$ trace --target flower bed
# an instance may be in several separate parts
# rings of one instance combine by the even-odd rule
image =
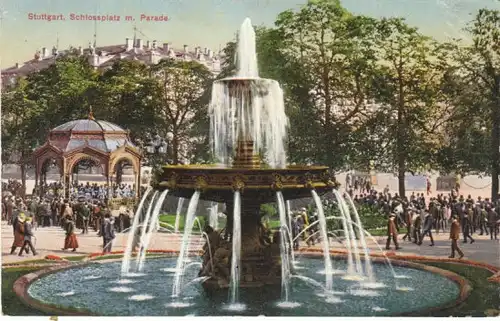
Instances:
[[[66,260],[58,256],[49,254],[50,255],[45,256],[46,261],[47,260],[58,261],[64,261]]]

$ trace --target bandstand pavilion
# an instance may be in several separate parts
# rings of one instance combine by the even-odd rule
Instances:
[[[93,166],[100,167],[108,185],[111,186],[115,181],[118,166],[125,162],[131,165],[134,173],[135,195],[139,195],[140,186],[141,152],[131,141],[129,132],[115,124],[100,120],[96,120],[91,111],[87,119],[74,120],[63,124],[51,130],[48,135],[45,144],[35,149],[34,154],[36,187],[43,185],[48,165],[56,165],[59,170],[64,188],[64,194],[68,198],[73,171],[80,162],[90,162]]]

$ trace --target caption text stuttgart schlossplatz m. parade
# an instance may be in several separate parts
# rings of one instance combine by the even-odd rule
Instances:
[[[30,12],[28,15],[28,20],[50,21],[63,21],[67,20],[74,21],[86,21],[109,22],[135,21],[137,16],[139,21],[164,22],[169,21],[169,16],[162,14],[141,14],[133,16],[131,15],[124,15],[104,14],[100,15],[84,14],[77,13],[61,14],[37,13]]]

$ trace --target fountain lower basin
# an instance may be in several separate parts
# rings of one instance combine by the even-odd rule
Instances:
[[[299,260],[302,267],[301,275],[313,281],[308,282],[298,278],[292,278],[290,300],[286,303],[280,302],[280,293],[272,287],[252,288],[244,288],[239,292],[243,310],[226,309],[227,291],[214,292],[208,295],[196,279],[197,269],[188,269],[185,273],[185,282],[181,298],[170,298],[170,290],[173,280],[173,274],[165,271],[166,268],[175,266],[175,258],[153,259],[148,262],[143,274],[131,275],[125,285],[120,276],[120,263],[91,264],[45,275],[33,282],[28,289],[27,294],[38,303],[61,307],[57,314],[64,314],[64,309],[69,315],[72,309],[81,308],[93,314],[111,316],[143,316],[224,315],[311,316],[368,316],[401,315],[416,311],[425,311],[452,304],[459,298],[463,291],[457,283],[446,276],[410,267],[395,267],[396,275],[406,275],[406,279],[395,279],[390,269],[382,264],[375,264],[374,268],[378,277],[377,281],[383,283],[386,287],[374,289],[364,288],[362,282],[343,280],[342,275],[334,276],[334,294],[325,294],[321,287],[312,285],[314,281],[321,282],[323,277],[320,273],[323,268],[322,261],[314,257],[302,256]],[[334,268],[345,270],[347,265],[343,260],[334,260]],[[100,276],[100,278],[89,278],[89,276]]]

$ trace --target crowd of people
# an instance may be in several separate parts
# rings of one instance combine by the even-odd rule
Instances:
[[[382,192],[377,192],[365,180],[359,194],[353,195],[353,187],[343,197],[351,197],[355,206],[368,206],[377,214],[387,218],[387,236],[386,249],[390,250],[392,242],[397,250],[401,249],[398,238],[400,230],[405,231],[401,239],[421,246],[428,237],[431,246],[435,245],[433,233],[445,232],[449,227],[451,243],[451,257],[455,257],[457,252],[460,258],[464,255],[458,244],[461,233],[464,243],[475,243],[474,234],[489,235],[490,240],[498,240],[500,221],[500,201],[494,202],[487,198],[473,199],[470,194],[466,199],[456,188],[447,195],[439,194],[435,197],[426,198],[425,193],[413,193],[408,197],[401,197],[396,193],[392,196],[387,186]],[[76,230],[81,229],[81,234],[88,234],[91,229],[103,238],[103,252],[109,252],[116,232],[121,232],[131,226],[131,212],[125,209],[114,218],[107,206],[107,200],[98,197],[107,190],[102,186],[87,183],[73,186],[76,195],[68,200],[57,196],[41,198],[25,199],[11,195],[2,198],[2,219],[12,225],[15,239],[12,245],[12,253],[21,248],[19,255],[30,252],[37,255],[33,241],[35,229],[53,226],[58,226],[67,231],[63,250],[69,249],[76,251],[79,245]],[[317,212],[302,208],[291,217],[293,248],[299,249],[299,240],[303,240],[309,247],[322,241],[319,235],[319,224],[314,224],[318,219]],[[120,195],[128,195],[133,188],[123,184],[114,189]],[[337,206],[334,200],[325,200],[330,205]],[[141,242],[136,237],[134,248]]]
[[[105,202],[98,200],[88,201],[82,197],[72,201],[61,198],[44,199],[37,197],[30,199],[16,198],[12,196],[7,196],[2,199],[2,219],[13,227],[14,240],[11,249],[11,254],[15,253],[17,248],[21,248],[18,255],[22,255],[31,251],[33,255],[37,254],[33,240],[36,239],[34,232],[39,228],[58,226],[64,230],[66,235],[62,250],[70,249],[75,252],[79,246],[77,234],[77,229],[81,229],[81,234],[88,234],[90,227],[103,241],[103,252],[111,252],[112,242],[115,237],[115,232],[120,232],[130,227],[131,221],[131,211],[124,209],[115,219]]]
[[[500,224],[500,201],[493,202],[488,198],[478,197],[474,199],[469,195],[465,197],[459,194],[458,188],[452,190],[448,195],[440,194],[427,200],[423,193],[418,194],[412,193],[410,197],[399,198],[398,194],[391,195],[387,188],[382,192],[377,192],[373,190],[366,194],[354,195],[355,204],[369,206],[380,213],[389,217],[389,221],[387,225],[387,237],[386,249],[390,249],[390,244],[394,243],[396,249],[401,249],[397,239],[399,230],[405,228],[405,235],[401,238],[422,246],[425,237],[429,238],[430,246],[434,246],[433,229],[436,233],[443,232],[450,226],[450,240],[452,241],[450,257],[454,257],[457,252],[460,258],[464,255],[457,243],[462,233],[463,243],[475,243],[473,235],[479,231],[479,235],[489,235],[491,240],[498,240]]]
[[[8,192],[12,195],[17,196],[21,196],[22,194],[22,184],[20,181],[13,179],[9,179],[5,182],[2,182],[2,192]]]
[[[70,195],[74,197],[85,197],[88,199],[101,199],[99,200],[109,199],[110,191],[113,198],[135,198],[135,185],[125,184],[124,183],[118,184],[113,184],[111,190],[109,188],[107,184],[99,184],[95,183],[91,184],[88,182],[85,184],[76,182],[71,186],[70,191]]]
[[[80,197],[84,197],[87,199],[97,199],[102,201],[110,199],[109,195],[113,198],[135,198],[135,185],[125,184],[126,183],[116,184],[112,184],[111,190],[107,184],[91,183],[90,182],[82,183],[76,181],[71,183],[69,193],[71,199],[76,199]],[[62,182],[52,182],[36,188],[41,188],[42,193],[38,193],[38,191],[34,191],[34,195],[40,194],[50,198],[53,197],[61,197],[64,193],[64,188]]]

